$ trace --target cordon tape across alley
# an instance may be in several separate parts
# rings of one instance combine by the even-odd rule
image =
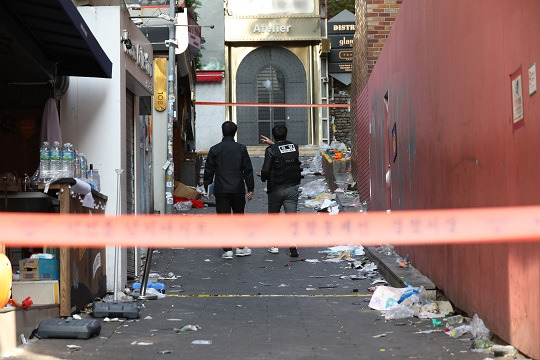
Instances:
[[[325,214],[255,214],[233,215],[129,215],[115,216],[75,214],[0,213],[0,244],[11,246],[100,247],[111,245],[162,248],[178,247],[189,248],[214,248],[244,246],[259,248],[271,246],[287,247],[293,244],[299,247],[326,247],[341,243],[355,243],[370,246],[388,243],[395,245],[425,245],[536,242],[540,241],[540,206],[428,210],[417,210],[359,213],[342,213],[336,216]],[[288,236],[275,237],[277,231]]]
[[[350,103],[342,104],[305,104],[283,103],[265,103],[243,102],[221,102],[199,101],[195,101],[194,104],[199,106],[203,105],[208,106],[225,106],[248,107],[286,107],[297,108],[302,107],[307,108],[312,107],[316,107],[350,108]]]

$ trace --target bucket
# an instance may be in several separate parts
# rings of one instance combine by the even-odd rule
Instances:
[[[9,260],[5,254],[0,253],[0,308],[4,308],[8,302],[10,298],[11,293],[12,277],[12,271],[11,264]]]

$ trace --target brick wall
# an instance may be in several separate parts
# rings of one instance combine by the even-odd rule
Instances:
[[[364,0],[367,6],[367,11],[366,15],[367,19],[367,52],[368,72],[370,75],[389,34],[391,30],[400,8],[404,0]]]
[[[350,111],[346,108],[330,108],[330,116],[334,118],[334,136],[335,140],[344,143],[349,147],[351,146],[351,115]],[[345,93],[340,93],[334,95],[332,102],[336,104],[345,104],[349,102],[350,96]]]

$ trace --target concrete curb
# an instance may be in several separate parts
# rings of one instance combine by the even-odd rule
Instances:
[[[366,247],[364,248],[367,258],[376,264],[381,275],[388,281],[390,286],[401,288],[401,287],[405,287],[409,284],[414,287],[418,287],[423,286],[426,291],[426,297],[430,300],[435,301],[437,297],[437,289],[433,282],[411,265],[405,268],[400,268],[397,261],[400,257],[397,253],[393,252],[392,255],[387,255],[381,252],[377,251],[375,247]],[[341,193],[335,193],[337,201],[340,207],[340,211],[345,212],[355,212],[354,208],[343,207],[340,197]]]

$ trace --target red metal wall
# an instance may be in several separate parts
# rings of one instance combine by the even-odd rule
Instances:
[[[385,170],[390,163],[391,173],[391,210],[479,207],[540,204],[540,94],[528,95],[528,67],[533,63],[540,65],[540,0],[415,0],[404,2],[392,31],[368,83],[368,103],[371,123],[370,164],[373,210],[387,210]],[[508,245],[404,247],[398,249],[401,254],[410,253],[413,265],[436,283],[456,305],[471,315],[478,313],[492,331],[530,356],[540,359],[540,244],[513,244]],[[521,66],[523,71],[524,119],[518,126],[512,125],[511,74]],[[396,123],[398,154],[393,163],[391,128]],[[389,94],[387,116],[383,97],[387,90]]]

